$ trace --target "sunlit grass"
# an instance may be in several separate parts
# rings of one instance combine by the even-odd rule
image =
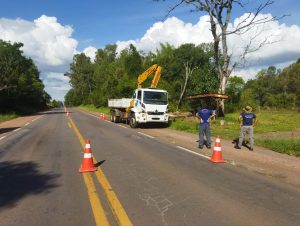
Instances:
[[[103,113],[108,114],[110,113],[110,109],[107,107],[100,107],[98,108],[93,105],[80,105],[78,108],[85,110],[97,112],[99,112]]]
[[[286,154],[295,156],[300,157],[300,139],[285,139],[275,138],[273,139],[266,139],[260,140],[262,139],[257,139],[256,142],[257,144],[263,146],[280,153],[286,153]]]
[[[0,114],[0,123],[6,121],[13,119],[18,117],[19,116],[13,113],[11,114]]]

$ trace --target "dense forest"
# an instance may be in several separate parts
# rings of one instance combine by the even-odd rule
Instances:
[[[0,113],[7,113],[14,112],[24,114],[44,109],[51,98],[44,90],[44,85],[39,77],[39,72],[36,66],[31,59],[24,57],[21,49],[23,45],[22,43],[15,43],[13,44],[0,40],[0,109]]]
[[[93,104],[96,106],[107,106],[107,98],[131,97],[135,88],[137,87],[137,81],[138,75],[155,63],[163,67],[160,81],[157,88],[165,89],[169,91],[170,109],[173,110],[177,108],[178,102],[183,89],[187,70],[193,70],[193,73],[189,76],[187,86],[185,91],[185,95],[189,95],[202,92],[212,92],[218,88],[218,80],[216,72],[211,61],[213,54],[211,45],[204,45],[196,46],[192,44],[186,44],[174,49],[171,45],[162,45],[161,50],[156,53],[150,53],[146,55],[138,52],[133,45],[123,51],[118,55],[116,51],[117,45],[108,45],[103,49],[99,49],[96,55],[95,62],[91,62],[89,58],[83,54],[76,55],[70,67],[70,72],[64,74],[70,77],[70,83],[72,88],[67,94],[64,102],[68,105]],[[190,107],[190,103],[183,100],[180,106],[181,109]],[[151,79],[143,84],[146,88],[150,85]]]
[[[193,44],[184,44],[177,48],[164,43],[156,53],[151,52],[147,54],[137,51],[136,47],[131,45],[119,54],[116,53],[117,45],[108,45],[104,48],[97,51],[95,61],[91,62],[90,58],[82,53],[74,56],[69,72],[64,74],[70,78],[71,89],[65,97],[65,101],[66,105],[72,106],[92,104],[98,107],[103,106],[107,106],[107,99],[112,98],[131,97],[134,89],[136,88],[137,77],[149,67],[155,63],[163,67],[162,73],[158,88],[165,89],[169,92],[169,109],[172,111],[178,110],[185,111],[194,111],[198,106],[200,101],[192,101],[184,99],[187,96],[202,93],[208,93],[217,92],[219,86],[219,82],[216,67],[214,64],[212,44],[204,44],[197,46]],[[300,102],[300,82],[300,59],[297,62],[282,70],[277,69],[273,66],[262,70],[257,74],[255,78],[246,82],[241,77],[235,76],[231,76],[228,81],[226,88],[226,93],[231,97],[225,103],[225,112],[231,112],[237,110],[248,104],[256,108],[260,107],[265,108],[283,108],[292,109],[299,108]],[[150,85],[149,81],[143,85],[146,87]]]

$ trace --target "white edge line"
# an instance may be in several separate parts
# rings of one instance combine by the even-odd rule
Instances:
[[[16,132],[20,130],[22,128],[19,128],[15,130],[13,131]]]
[[[4,139],[6,136],[2,136],[4,137],[0,137],[0,140]]]
[[[155,137],[149,135],[141,132],[137,132],[140,134],[150,138],[154,139]]]
[[[120,127],[127,129],[128,128],[122,125],[117,125]]]
[[[176,146],[176,147],[185,151],[193,154],[196,155],[209,159],[210,159],[210,157],[205,155],[201,154],[198,153],[185,148],[180,146]]]
[[[44,115],[40,116],[39,117],[32,120],[31,122],[33,122],[43,117]]]
[[[26,126],[30,124],[29,122],[24,125],[25,126]]]

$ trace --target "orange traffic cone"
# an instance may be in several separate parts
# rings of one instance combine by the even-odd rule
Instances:
[[[97,167],[95,167],[93,161],[91,148],[90,144],[90,140],[86,140],[86,143],[84,153],[84,157],[82,161],[82,164],[79,170],[80,173],[85,172],[92,172],[97,170]]]
[[[104,120],[104,115],[105,114],[101,113],[100,112],[99,119]]]
[[[218,136],[217,135],[216,140],[214,146],[212,157],[208,160],[215,163],[222,163],[226,162],[222,159],[222,155],[221,146],[220,137]]]

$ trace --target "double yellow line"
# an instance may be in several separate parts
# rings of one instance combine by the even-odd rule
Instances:
[[[107,179],[102,170],[99,167],[95,174],[97,179],[105,193],[107,199],[112,212],[118,224],[124,226],[129,226],[133,225],[121,204],[109,183]],[[109,222],[105,214],[105,212],[97,193],[95,185],[92,178],[91,173],[82,173],[85,184],[87,189],[88,195],[92,209],[95,221],[97,226],[110,226]],[[83,148],[85,148],[85,141],[83,137],[79,131],[71,118],[72,117],[68,117],[70,123],[80,142]],[[94,156],[92,161],[97,162]]]

